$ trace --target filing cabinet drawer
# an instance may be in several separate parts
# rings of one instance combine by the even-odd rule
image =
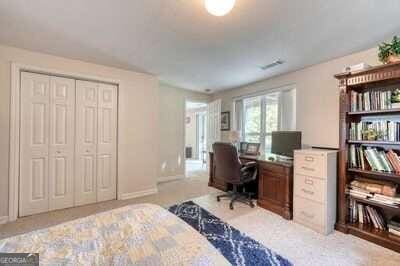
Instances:
[[[300,175],[298,175],[298,174],[294,176],[294,194],[301,197],[322,203],[326,202],[325,201],[326,195],[325,197],[326,180],[318,178]]]
[[[301,175],[317,177],[326,178],[325,175],[325,171],[324,156],[315,154],[309,154],[295,153],[295,162],[294,166],[295,170],[295,174],[301,174]]]
[[[294,220],[300,223],[309,227],[314,227],[318,231],[323,228],[325,223],[324,218],[324,205],[303,198],[295,195],[294,200]]]

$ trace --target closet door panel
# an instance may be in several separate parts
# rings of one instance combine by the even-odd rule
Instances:
[[[97,128],[98,88],[98,84],[93,82],[83,81],[76,80],[76,131],[75,154],[75,205],[79,205],[92,203],[97,201],[97,134]]]
[[[98,201],[102,201],[116,199],[116,181],[117,171],[116,167],[117,133],[117,87],[113,85],[99,83],[98,121],[98,141],[97,164],[97,189]]]
[[[49,88],[50,81],[49,76],[25,72],[21,72],[21,98],[20,149],[20,185],[19,216],[24,216],[47,211],[49,207],[49,193],[48,189],[49,179],[49,173],[48,169],[49,161]]]
[[[75,127],[75,80],[71,79],[56,77],[50,77],[50,142],[49,153],[50,157],[49,172],[49,180],[50,210],[72,207],[74,204],[74,169]]]

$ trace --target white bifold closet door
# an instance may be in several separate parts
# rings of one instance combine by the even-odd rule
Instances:
[[[117,90],[116,86],[86,81],[77,81],[77,93],[76,108],[77,112],[76,121],[76,129],[75,160],[76,164],[75,173],[75,205],[81,205],[101,201],[116,199],[116,151],[117,123],[116,117],[117,111]]]
[[[98,142],[97,151],[97,200],[102,201],[116,199],[116,188],[117,186],[116,182],[117,168],[117,123],[117,87],[114,85],[99,83],[98,94],[98,133],[97,144]]]
[[[73,206],[74,200],[73,182],[74,170],[74,136],[75,126],[74,122],[75,90],[75,80],[31,73],[21,72],[21,113],[20,136],[20,190],[19,215],[24,216],[36,213]]]
[[[116,199],[117,118],[117,87],[113,85],[78,80],[25,72],[21,72],[21,109],[20,138],[20,171],[19,216],[23,216],[100,201]]]

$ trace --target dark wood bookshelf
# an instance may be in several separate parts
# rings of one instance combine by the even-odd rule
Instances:
[[[380,230],[373,227],[373,225],[358,223],[347,223],[348,232],[359,237],[385,247],[396,251],[400,251],[400,237],[397,236],[391,233],[386,230]]]
[[[394,141],[376,141],[358,140],[348,140],[346,141],[350,144],[363,144],[380,145],[400,145],[400,142]]]
[[[347,114],[351,116],[360,115],[371,115],[388,114],[400,114],[400,108],[393,108],[391,109],[384,109],[378,110],[362,111],[358,111],[348,112]]]
[[[394,211],[399,211],[400,209],[398,206],[394,206],[380,203],[380,202],[375,201],[367,199],[360,198],[352,196],[349,193],[349,196],[357,202],[364,203],[368,205],[376,206],[377,207]]]
[[[360,121],[363,117],[374,116],[374,119],[379,119],[386,120],[389,115],[400,115],[400,108],[385,109],[365,111],[351,111],[351,92],[354,91],[360,93],[373,90],[392,90],[396,88],[400,88],[400,63],[395,63],[373,67],[362,71],[342,73],[335,75],[339,82],[340,95],[339,134],[338,186],[337,196],[338,200],[338,211],[336,229],[342,232],[352,234],[359,237],[390,249],[400,252],[400,238],[390,233],[386,230],[381,230],[375,229],[372,225],[353,223],[349,222],[349,195],[346,194],[346,190],[352,180],[356,177],[361,177],[373,180],[381,180],[390,181],[394,183],[400,184],[400,175],[392,173],[372,171],[353,168],[348,168],[349,145],[364,145],[381,147],[388,149],[400,150],[400,142],[380,141],[364,141],[348,140],[350,125],[351,122]],[[382,215],[386,222],[393,217],[400,215],[400,210],[397,208],[366,199],[361,199],[354,197],[358,203],[359,202],[365,205],[369,205],[380,210]]]
[[[372,177],[375,179],[382,179],[394,182],[400,182],[400,175],[394,173],[382,172],[368,170],[364,170],[357,168],[348,168],[348,172],[355,173],[362,175],[369,176],[367,177]]]

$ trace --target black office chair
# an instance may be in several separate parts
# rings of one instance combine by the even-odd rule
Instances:
[[[253,208],[255,206],[251,198],[251,196],[254,194],[246,192],[244,186],[242,192],[237,191],[239,186],[243,186],[247,183],[251,182],[255,180],[257,175],[257,162],[249,162],[243,165],[240,160],[238,155],[237,148],[233,144],[227,143],[217,142],[213,144],[214,159],[215,161],[215,176],[219,179],[223,179],[227,183],[233,185],[233,190],[225,194],[217,196],[217,202],[223,197],[227,197],[231,198],[230,209],[233,209],[233,202],[238,201],[249,205]]]

